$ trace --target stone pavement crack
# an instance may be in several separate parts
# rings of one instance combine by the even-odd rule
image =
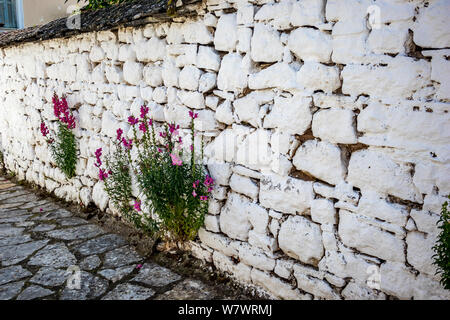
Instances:
[[[159,264],[149,257],[144,257],[122,236],[112,233],[64,208],[54,199],[48,196],[35,193],[0,176],[0,300],[64,299],[75,300],[95,299],[116,300],[177,299],[222,299],[251,298],[242,293],[229,295],[212,284],[177,272]],[[137,269],[138,264],[143,266]]]

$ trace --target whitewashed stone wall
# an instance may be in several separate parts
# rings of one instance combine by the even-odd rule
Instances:
[[[97,177],[94,152],[99,147],[108,148],[118,127],[129,129],[125,119],[131,114],[137,115],[140,105],[149,104],[152,116],[157,122],[175,121],[187,129],[189,109],[199,113],[199,128],[206,138],[206,154],[209,170],[218,183],[199,242],[193,244],[193,253],[244,283],[262,288],[278,299],[450,299],[450,294],[439,285],[431,259],[441,205],[450,191],[450,61],[450,0],[386,0],[290,0],[280,1],[260,0],[238,1],[210,0],[200,6],[198,19],[185,21],[181,17],[172,23],[153,23],[141,28],[125,28],[3,48],[0,52],[0,125],[1,145],[7,169],[16,172],[19,178],[34,182],[60,197],[87,205],[92,201],[103,210],[111,211],[108,200]],[[46,145],[39,132],[40,114],[48,121],[53,120],[51,98],[54,91],[68,95],[70,106],[77,110],[80,153],[76,177],[68,181],[52,162]],[[371,22],[367,12],[380,13]]]

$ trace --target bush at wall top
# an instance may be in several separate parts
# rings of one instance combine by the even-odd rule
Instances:
[[[432,249],[436,252],[433,256],[434,260],[434,263],[437,267],[437,274],[441,274],[441,283],[446,289],[450,290],[450,213],[448,210],[448,202],[446,201],[442,206],[441,214],[440,218],[438,222],[438,227],[440,231],[436,244]]]

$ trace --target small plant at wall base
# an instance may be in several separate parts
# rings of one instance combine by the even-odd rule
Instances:
[[[65,97],[59,98],[55,93],[52,100],[54,109],[54,114],[58,121],[58,129],[56,134],[52,134],[53,137],[50,136],[50,132],[47,126],[44,122],[41,122],[40,129],[43,136],[47,139],[47,143],[49,144],[53,158],[57,165],[66,176],[69,179],[75,176],[75,170],[77,158],[77,149],[75,136],[72,130],[76,127],[75,122],[75,118],[69,108]]]
[[[204,223],[204,217],[207,212],[209,195],[213,191],[214,180],[206,174],[203,165],[196,161],[194,141],[195,133],[194,120],[198,116],[190,111],[191,123],[191,134],[190,155],[185,157],[183,149],[183,142],[176,124],[164,124],[163,129],[157,137],[153,120],[148,118],[148,107],[142,105],[139,119],[132,116],[128,119],[133,129],[133,139],[123,138],[121,128],[117,132],[117,139],[122,144],[121,148],[126,151],[128,160],[136,177],[138,187],[143,199],[134,201],[133,210],[141,215],[145,226],[153,226],[147,230],[159,230],[168,241],[183,242],[194,239],[199,229]],[[123,162],[115,162],[109,161],[108,165],[114,166],[106,172],[101,168],[99,173],[105,181],[105,189],[111,199],[119,200],[122,196],[117,194],[123,191],[111,186],[116,185],[114,172],[123,167]],[[127,192],[123,198],[124,203],[128,205],[131,192]],[[141,200],[149,212],[144,213],[141,207]],[[130,185],[131,179],[126,178],[126,183]],[[132,149],[136,152],[132,161]],[[121,155],[123,161],[126,157]]]
[[[437,241],[433,249],[436,253],[433,255],[434,263],[437,267],[437,271],[436,273],[441,275],[441,283],[445,289],[450,290],[450,213],[448,210],[448,202],[446,201],[442,206],[441,215],[439,220],[437,224],[440,231]]]
[[[120,4],[122,3],[136,1],[134,0],[82,0],[77,0],[77,3],[84,3],[88,2],[82,9],[83,11],[90,10],[95,10],[112,6],[113,5]],[[176,11],[176,0],[167,0],[167,14],[171,16],[175,15]],[[66,4],[68,0],[65,0]]]

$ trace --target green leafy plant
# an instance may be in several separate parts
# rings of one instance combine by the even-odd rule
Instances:
[[[434,260],[434,264],[438,267],[436,273],[441,275],[441,283],[445,289],[450,290],[450,214],[448,210],[448,202],[446,201],[442,206],[440,219],[437,224],[440,231],[435,245],[433,249],[435,253],[433,256]]]
[[[75,171],[77,159],[77,148],[75,135],[72,131],[75,127],[75,118],[69,108],[65,97],[59,98],[55,93],[53,98],[54,114],[58,120],[58,129],[53,139],[50,136],[50,131],[44,122],[41,122],[40,129],[42,134],[47,140],[50,146],[53,157],[57,165],[66,176],[69,179],[75,176]]]
[[[163,129],[157,137],[154,121],[148,118],[148,107],[142,105],[140,119],[130,116],[128,120],[132,126],[134,135],[133,139],[126,139],[121,129],[117,129],[117,137],[116,148],[126,152],[117,157],[122,160],[107,163],[108,171],[100,168],[99,175],[100,179],[105,181],[105,189],[111,199],[115,199],[125,204],[124,210],[129,210],[130,204],[131,187],[125,192],[117,186],[121,180],[123,185],[131,185],[130,170],[119,179],[116,172],[127,165],[123,162],[127,159],[136,178],[138,187],[143,199],[134,201],[133,210],[141,215],[141,220],[148,226],[147,230],[159,230],[168,241],[182,242],[194,239],[199,229],[204,223],[204,217],[208,209],[209,193],[213,191],[214,180],[207,175],[202,164],[198,162],[195,156],[195,133],[194,120],[198,115],[190,111],[191,123],[191,134],[190,155],[185,157],[182,139],[179,132],[179,126],[173,123],[163,125]],[[141,208],[141,200],[149,211],[144,214]],[[132,148],[136,153],[133,161],[131,154]],[[98,157],[97,162],[101,163]]]
[[[113,5],[120,4],[126,2],[136,1],[134,0],[82,0],[77,0],[77,3],[84,3],[88,2],[82,9],[82,11],[93,10],[95,10],[108,7]],[[172,16],[175,15],[176,11],[176,5],[175,7],[176,1],[174,0],[167,0],[167,11],[168,15]],[[67,1],[69,0],[65,0],[65,4]]]

